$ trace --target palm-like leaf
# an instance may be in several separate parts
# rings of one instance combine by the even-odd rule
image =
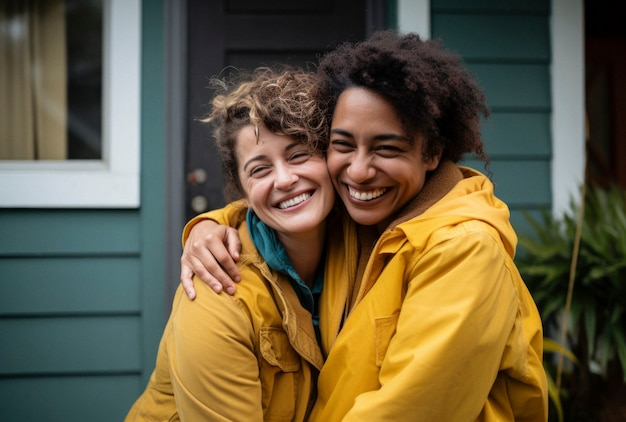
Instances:
[[[607,368],[608,362],[614,358],[619,360],[623,371],[622,376],[626,379],[626,192],[616,187],[605,189],[589,187],[585,199],[585,207],[570,315],[569,337],[577,342],[584,333],[590,361],[598,363],[604,372]],[[530,215],[526,217],[533,232],[520,237],[520,250],[516,262],[539,308],[545,325],[557,327],[563,316],[568,286],[573,247],[575,241],[578,206],[572,201],[569,212],[559,218],[555,218],[547,211],[542,212],[539,219],[533,219]]]

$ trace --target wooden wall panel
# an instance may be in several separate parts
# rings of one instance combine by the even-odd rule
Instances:
[[[476,64],[470,62],[467,66],[475,75],[486,94],[489,106],[494,110],[504,109],[508,111],[521,110],[529,110],[549,112],[551,107],[549,66],[537,64],[484,63]]]
[[[140,252],[139,237],[139,213],[135,210],[109,210],[13,209],[0,209],[0,232],[6,241],[0,242],[0,256],[39,255],[52,254],[56,255],[71,254],[121,254],[136,253]]]
[[[535,208],[549,205],[551,201],[551,189],[549,184],[545,182],[549,177],[550,167],[548,162],[541,160],[508,160],[492,160],[490,167],[492,174],[491,179],[495,186],[496,195],[512,208]],[[482,161],[473,160],[468,160],[460,164],[474,168],[486,174]]]
[[[144,387],[140,381],[140,377],[135,375],[119,374],[115,375],[66,376],[59,378],[30,377],[26,378],[0,378],[0,407],[3,417],[7,417],[6,421],[30,421],[61,422],[76,421],[103,422],[122,421],[131,405],[139,389]]]
[[[483,124],[482,128],[483,138],[488,152],[492,159],[528,158],[532,157],[543,160],[548,160],[551,155],[551,130],[549,114],[544,112],[514,112],[494,111]]]
[[[133,372],[138,373],[140,369],[140,318],[132,316],[96,316],[90,317],[9,318],[0,320],[0,331],[5,339],[0,345],[0,372],[1,376],[14,375],[41,375],[80,374]]]
[[[501,15],[487,14],[483,15],[459,14],[438,14],[433,17],[432,24],[433,34],[445,34],[445,45],[463,56],[466,61],[488,60],[525,61],[536,61],[547,62],[550,58],[550,46],[547,42],[549,29],[547,16],[521,15]]]
[[[517,0],[513,1],[503,0],[474,0],[470,1],[464,0],[432,0],[431,5],[433,12],[449,11],[470,12],[485,12],[489,13],[502,12],[509,14],[524,13],[536,13],[544,15],[549,13],[550,9],[550,2],[545,0]]]
[[[492,115],[483,123],[482,128],[486,151],[491,159],[492,179],[496,185],[496,194],[509,205],[512,214],[511,221],[518,231],[527,229],[523,213],[551,207],[551,168],[552,150],[551,145],[550,26],[550,0],[527,0],[512,2],[496,0],[478,0],[469,2],[461,0],[432,0],[431,5],[432,38],[441,39],[446,47],[461,54],[468,68],[476,77],[485,92]],[[480,162],[470,159],[467,164],[483,172],[485,166]]]
[[[135,257],[94,257],[56,257],[0,258],[0,316],[33,316],[78,314],[131,313],[138,314],[140,309],[140,282],[139,259]]]

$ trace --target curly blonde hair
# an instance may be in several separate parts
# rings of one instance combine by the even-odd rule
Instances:
[[[240,71],[230,76],[228,80],[215,77],[211,79],[211,85],[217,92],[213,100],[210,114],[201,121],[214,124],[213,135],[221,160],[226,183],[224,192],[227,201],[242,197],[243,191],[238,175],[238,165],[235,152],[236,138],[241,129],[251,123],[255,128],[262,124],[273,133],[288,136],[300,141],[315,153],[322,154],[320,146],[327,135],[329,128],[326,110],[322,109],[318,101],[318,84],[316,74],[292,67],[282,67],[278,68],[260,67],[251,72]]]

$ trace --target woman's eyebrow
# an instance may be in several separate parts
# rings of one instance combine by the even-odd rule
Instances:
[[[261,161],[267,159],[267,155],[261,155],[263,154],[252,157],[243,165],[243,170],[246,171],[247,167],[251,164],[256,161]],[[299,146],[301,146],[304,144],[301,142],[297,141],[287,145],[284,150],[287,151]]]
[[[404,135],[393,133],[385,133],[381,134],[375,135],[373,139],[382,141],[385,140],[397,140],[410,143],[412,140],[408,137]]]
[[[347,137],[353,137],[353,135],[349,132],[345,130],[338,128],[333,128],[332,130],[331,128],[331,133],[337,134],[340,135]]]
[[[288,151],[296,147],[300,146],[304,146],[303,142],[297,141],[290,144],[285,147],[285,151]]]
[[[246,171],[247,167],[251,164],[256,161],[260,161],[265,159],[267,157],[264,155],[260,155],[253,157],[247,161],[246,162],[243,166],[243,170]]]
[[[376,141],[393,140],[397,140],[406,142],[411,143],[411,139],[405,135],[394,133],[382,133],[374,136],[373,139]],[[337,134],[343,136],[353,138],[354,136],[353,134],[347,131],[340,128],[331,129],[331,133]]]

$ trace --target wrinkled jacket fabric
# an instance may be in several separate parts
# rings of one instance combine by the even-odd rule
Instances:
[[[492,183],[479,172],[444,162],[399,220],[392,223],[377,240],[352,299],[348,298],[341,281],[327,279],[322,296],[321,318],[325,346],[331,348],[318,381],[318,398],[310,421],[547,421],[547,384],[542,362],[542,324],[535,304],[513,262],[517,238],[509,222],[509,211],[506,205],[494,196]],[[346,257],[351,262],[357,254],[357,241],[346,244]],[[355,225],[343,225],[346,239],[356,239]],[[342,316],[341,303],[352,303]]]
[[[547,384],[542,362],[542,324],[535,304],[513,262],[517,239],[509,220],[510,214],[507,206],[495,196],[491,182],[479,172],[449,163],[441,163],[419,194],[382,233],[374,245],[368,247],[356,225],[344,214],[342,223],[328,224],[330,238],[344,238],[341,252],[329,251],[327,262],[324,288],[320,301],[320,328],[326,359],[318,380],[318,397],[310,420],[317,422],[353,421],[547,421]],[[186,226],[183,238],[187,237],[193,224],[203,218],[211,218],[219,223],[235,226],[237,213],[229,206],[217,214],[203,215]],[[365,269],[358,272],[359,252],[366,257]],[[343,261],[333,254],[343,254]]]
[[[242,244],[241,258],[239,263],[242,279],[233,297],[224,293],[217,295],[198,279],[193,281],[198,294],[194,302],[188,299],[180,286],[176,292],[172,311],[160,344],[155,369],[145,391],[131,409],[125,421],[159,421],[172,420],[209,421],[304,421],[310,411],[317,372],[324,361],[317,342],[310,313],[301,306],[288,278],[272,270],[263,262],[250,238],[244,218],[239,218],[240,224],[238,228]]]

